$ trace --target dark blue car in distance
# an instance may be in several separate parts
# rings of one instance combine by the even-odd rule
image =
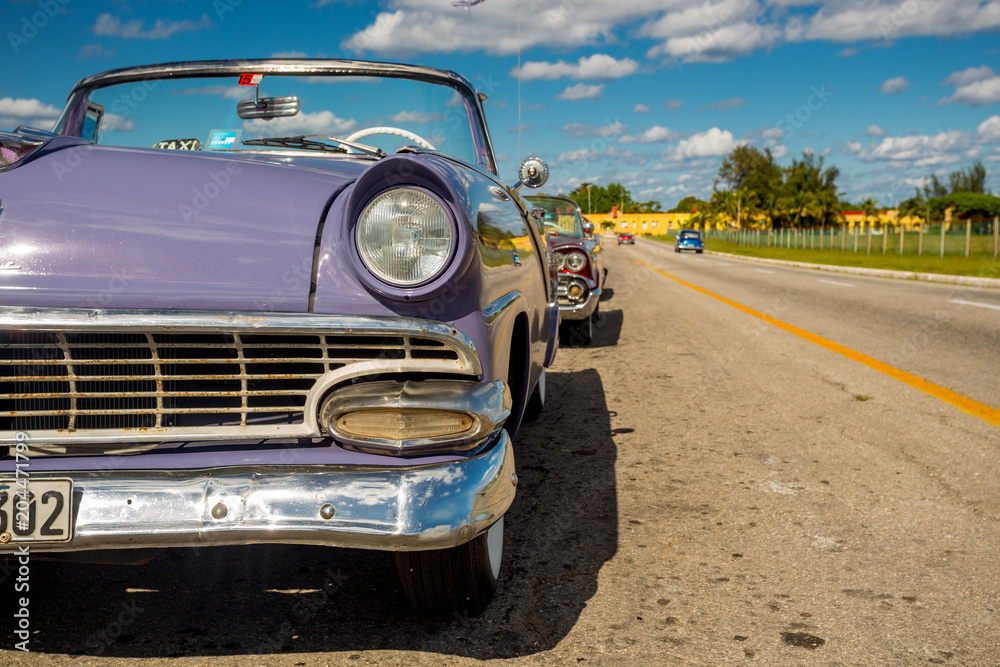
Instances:
[[[698,253],[704,252],[704,242],[699,231],[695,230],[686,229],[680,231],[676,237],[674,249],[678,253],[684,250],[693,250]]]

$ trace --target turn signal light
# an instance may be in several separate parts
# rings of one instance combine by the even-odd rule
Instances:
[[[437,437],[462,434],[472,429],[476,420],[468,414],[450,411],[415,409],[398,409],[396,410],[363,410],[345,413],[337,419],[335,431],[349,437],[402,440]]]

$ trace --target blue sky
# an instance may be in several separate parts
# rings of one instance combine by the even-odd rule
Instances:
[[[1000,0],[522,0],[486,0],[468,9],[452,6],[452,0],[394,0],[372,3],[338,0],[280,3],[251,0],[204,0],[87,2],[83,0],[2,0],[0,22],[5,33],[0,49],[0,130],[28,123],[48,128],[74,83],[85,76],[117,67],[179,60],[282,56],[341,57],[416,63],[458,71],[488,94],[487,116],[504,179],[512,182],[519,156],[539,155],[551,165],[553,190],[568,191],[585,180],[603,184],[622,181],[637,200],[660,200],[667,209],[685,195],[709,196],[721,157],[741,142],[772,149],[782,165],[809,149],[841,169],[840,186],[852,202],[871,195],[885,206],[908,197],[929,173],[946,174],[982,159],[994,194],[1000,193]],[[518,144],[518,43],[521,50],[521,130]]]

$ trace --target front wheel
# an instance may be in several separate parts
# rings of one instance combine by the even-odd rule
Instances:
[[[503,553],[504,518],[502,517],[486,531],[467,543],[450,549],[423,551],[396,552],[397,571],[403,588],[412,605],[422,614],[444,614],[454,612],[464,612],[474,615],[481,614],[492,598],[496,590]]]

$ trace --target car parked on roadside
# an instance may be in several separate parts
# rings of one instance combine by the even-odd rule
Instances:
[[[704,249],[704,243],[700,231],[689,229],[679,231],[675,239],[674,250],[679,253],[684,250],[692,250],[698,253],[703,253]]]
[[[483,610],[497,586],[503,551],[504,516],[516,493],[513,438],[523,420],[538,413],[544,401],[544,372],[557,353],[559,312],[550,240],[538,232],[519,188],[544,184],[548,169],[537,157],[524,161],[517,184],[501,182],[483,108],[484,96],[459,74],[425,67],[355,61],[284,59],[182,62],[114,70],[86,78],[75,85],[52,133],[25,128],[0,134],[0,252],[3,289],[0,328],[0,557],[28,544],[34,554],[285,542],[394,551],[401,584],[415,606],[423,611]]]
[[[623,232],[618,234],[617,239],[617,245],[630,244],[634,245],[634,237],[632,233]]]
[[[607,275],[603,260],[603,248],[598,240],[594,240],[594,223],[584,222],[579,206],[574,200],[564,197],[532,195],[526,198],[535,211],[540,227],[547,235],[559,271],[558,296],[562,326],[570,341],[588,346],[592,341],[594,324],[598,312],[600,299]]]

